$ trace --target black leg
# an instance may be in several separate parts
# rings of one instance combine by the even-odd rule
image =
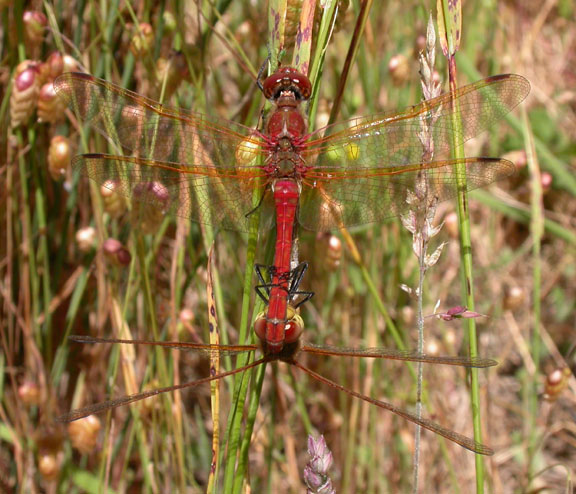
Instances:
[[[314,292],[297,290],[308,267],[308,262],[303,262],[289,272],[282,274],[283,281],[286,280],[289,284],[287,292],[289,300],[293,307],[297,308],[312,298]],[[260,284],[255,287],[256,294],[267,304],[269,303],[270,292],[273,287],[278,285],[271,282],[277,274],[276,266],[267,266],[260,264],[255,264],[255,272]],[[301,299],[296,302],[297,298]]]
[[[308,268],[308,262],[303,262],[294,268],[290,273],[291,281],[290,286],[290,290],[289,288],[290,293],[296,292],[301,282],[304,275]]]
[[[298,291],[291,294],[291,299],[293,307],[296,309],[312,298],[314,296],[314,292],[310,291]],[[293,302],[296,297],[302,297],[297,303],[293,303]]]
[[[271,278],[270,274],[271,276],[270,270],[271,272],[271,267],[260,264],[255,264],[255,271],[258,278],[261,284],[265,285],[270,283],[266,280],[264,272],[265,272],[270,280]]]

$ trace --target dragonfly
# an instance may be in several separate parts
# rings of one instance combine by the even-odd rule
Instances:
[[[113,184],[114,191],[135,201],[146,203],[160,211],[228,229],[247,231],[254,211],[260,211],[262,225],[276,225],[275,249],[264,337],[270,352],[281,354],[285,343],[285,327],[288,322],[290,285],[296,276],[290,262],[297,226],[316,231],[324,231],[384,220],[418,206],[408,199],[425,184],[428,196],[438,201],[452,198],[460,187],[470,190],[514,174],[514,163],[496,158],[450,159],[450,148],[454,138],[466,141],[494,124],[521,102],[529,94],[530,84],[523,76],[509,74],[492,76],[398,112],[382,113],[340,122],[309,133],[303,105],[311,98],[312,85],[308,77],[293,67],[279,67],[274,73],[258,83],[264,97],[274,105],[264,120],[261,130],[190,110],[175,109],[87,74],[67,72],[55,80],[55,90],[85,123],[89,123],[108,138],[119,154],[84,154],[74,158],[73,166],[102,186]],[[423,145],[418,135],[427,124],[430,147],[434,152],[434,161],[423,161]],[[457,170],[466,168],[465,177]]]
[[[272,350],[266,339],[267,310],[261,312],[255,317],[254,328],[258,343],[243,345],[220,345],[173,341],[133,340],[95,337],[84,335],[70,335],[69,340],[81,343],[96,344],[103,343],[153,346],[201,353],[211,357],[220,357],[224,355],[237,355],[248,352],[260,352],[263,356],[243,366],[208,377],[185,383],[150,390],[79,408],[57,418],[61,422],[69,422],[129,404],[164,393],[197,386],[243,372],[271,362],[280,361],[299,369],[317,381],[388,411],[443,437],[477,454],[492,455],[493,449],[468,437],[392,404],[357,392],[339,384],[312,370],[300,362],[300,355],[307,354],[317,357],[343,357],[384,359],[456,366],[467,368],[487,368],[498,364],[495,360],[479,357],[439,356],[430,355],[404,350],[380,348],[345,348],[307,344],[302,341],[304,323],[296,308],[311,298],[311,292],[299,291],[299,285],[306,270],[306,263],[302,263],[298,269],[298,275],[292,278],[289,286],[287,319],[284,326],[285,342],[280,352]],[[272,287],[262,281],[260,296],[269,302]]]

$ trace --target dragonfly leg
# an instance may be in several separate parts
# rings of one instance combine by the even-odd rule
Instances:
[[[290,287],[289,289],[290,293],[295,293],[297,290],[301,282],[303,277],[309,266],[307,262],[303,262],[298,264],[294,269],[290,271]]]
[[[304,262],[299,264],[296,268],[286,273],[279,275],[282,281],[288,281],[288,286],[287,293],[293,307],[297,308],[312,298],[315,292],[298,290],[299,286],[308,267],[308,263]],[[269,297],[272,288],[279,285],[270,281],[278,274],[275,266],[267,266],[260,264],[256,264],[255,269],[257,277],[260,282],[255,288],[257,294],[267,305],[269,302]],[[298,297],[299,299],[297,303],[293,303]]]
[[[266,195],[266,190],[268,189],[265,189],[265,190],[262,194],[256,206],[245,214],[245,218],[248,218],[259,209],[262,204]]]
[[[315,293],[311,291],[297,291],[293,293],[291,293],[291,303],[294,309],[298,308],[313,297]],[[300,297],[300,301],[299,299],[298,302],[294,303],[294,300],[298,297]]]
[[[255,264],[255,270],[257,277],[261,284],[261,286],[268,286],[271,284],[266,279],[272,279],[272,273],[271,273],[273,266],[266,266],[262,264]]]
[[[267,280],[273,280],[277,275],[277,270],[275,266],[266,266],[259,264],[255,264],[255,269],[257,277],[261,283],[261,284],[255,286],[255,290],[258,296],[263,300],[265,304],[269,304],[269,299],[271,291],[273,288],[278,286],[283,287],[284,281],[288,281],[291,279],[290,272],[288,272],[278,276],[278,280],[283,283],[275,283]],[[290,298],[290,287],[284,289]]]
[[[255,264],[255,272],[260,284],[255,287],[255,290],[258,296],[262,299],[265,304],[269,304],[269,298],[271,290],[274,284],[267,280],[272,280],[275,273],[275,266],[267,266],[260,264]]]
[[[256,293],[265,304],[268,305],[269,303],[270,287],[265,285],[256,285],[255,288]]]
[[[265,72],[267,65],[271,59],[270,47],[268,45],[268,54],[266,58],[260,68],[258,74],[256,83],[258,88],[263,92],[264,90],[262,82],[264,72]]]
[[[266,266],[262,264],[255,264],[255,272],[260,284],[255,286],[256,293],[261,299],[265,304],[269,304],[269,300],[270,294],[273,285],[269,280],[273,279],[274,270],[274,266]]]
[[[309,291],[302,291],[298,290],[304,275],[307,270],[309,266],[307,262],[302,262],[291,271],[291,279],[289,291],[290,299],[292,304],[295,309],[299,307],[312,298],[315,292]],[[294,302],[297,298],[301,298],[296,303]]]

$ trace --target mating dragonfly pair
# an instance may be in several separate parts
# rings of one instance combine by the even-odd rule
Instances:
[[[216,346],[174,342],[133,341],[74,337],[75,341],[92,342],[138,343],[214,352],[262,351],[263,356],[247,366],[194,382],[121,398],[71,412],[62,419],[73,420],[103,410],[124,405],[162,392],[205,383],[275,360],[287,361],[319,381],[393,412],[479,454],[492,454],[489,447],[394,406],[347,389],[304,367],[298,360],[298,353],[393,359],[485,368],[497,363],[490,359],[455,357],[436,357],[396,350],[323,348],[300,343],[304,324],[293,308],[310,298],[311,293],[298,290],[306,265],[290,267],[296,225],[319,231],[379,221],[419,206],[407,200],[425,182],[427,197],[440,201],[453,197],[464,182],[468,191],[513,174],[514,164],[504,159],[488,158],[444,159],[422,163],[423,147],[419,134],[426,123],[430,124],[428,134],[435,158],[447,158],[454,138],[465,141],[491,126],[527,97],[530,87],[527,79],[513,74],[493,76],[396,113],[384,113],[342,122],[308,133],[302,104],[310,98],[312,86],[307,76],[290,67],[281,67],[259,85],[265,97],[274,104],[261,131],[229,121],[186,110],[174,109],[86,74],[68,73],[55,80],[55,89],[83,121],[88,122],[111,140],[124,155],[87,154],[75,157],[73,166],[101,185],[114,184],[114,191],[137,201],[151,204],[167,213],[232,229],[246,230],[256,206],[265,222],[276,224],[274,265],[257,271],[261,283],[257,290],[269,307],[256,318],[255,329],[260,345]],[[458,174],[464,164],[465,177]]]

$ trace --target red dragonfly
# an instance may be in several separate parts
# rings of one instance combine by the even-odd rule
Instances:
[[[381,408],[392,412],[405,419],[444,437],[477,454],[492,455],[494,451],[487,446],[465,436],[389,403],[356,392],[336,383],[308,368],[298,361],[301,352],[318,356],[335,356],[388,359],[459,366],[469,368],[486,368],[497,364],[495,360],[473,357],[432,356],[408,351],[378,348],[355,349],[320,346],[304,344],[300,339],[304,329],[303,320],[289,304],[285,325],[286,341],[280,352],[272,352],[263,335],[267,324],[267,316],[264,311],[258,315],[255,322],[255,331],[259,338],[259,344],[239,345],[216,345],[181,342],[165,342],[142,340],[111,339],[72,335],[69,340],[84,343],[113,343],[146,345],[200,352],[210,355],[231,355],[261,350],[262,357],[242,367],[191,382],[151,390],[99,403],[75,410],[58,418],[62,422],[69,422],[118,407],[126,405],[163,393],[196,386],[249,370],[265,363],[276,361],[282,361],[303,371],[316,380]],[[299,287],[295,282],[288,297],[292,298]]]
[[[290,261],[296,222],[307,229],[321,231],[377,221],[400,214],[411,206],[406,200],[425,180],[429,197],[442,200],[452,197],[464,179],[457,174],[455,165],[464,164],[467,170],[465,179],[468,190],[483,186],[514,173],[514,165],[507,160],[491,158],[446,159],[422,164],[423,148],[419,135],[426,123],[435,159],[447,157],[453,137],[467,140],[489,127],[521,102],[531,88],[526,78],[512,74],[493,76],[399,112],[378,114],[346,121],[309,133],[302,105],[311,96],[311,84],[307,76],[290,67],[282,67],[259,84],[265,97],[275,105],[261,131],[229,121],[182,109],[174,109],[85,73],[66,73],[54,82],[55,89],[85,122],[90,122],[118,148],[118,155],[86,154],[74,158],[74,166],[102,185],[113,183],[115,191],[137,201],[149,203],[165,212],[230,229],[246,230],[255,201],[265,218],[274,218],[277,230],[274,264],[270,269],[271,281],[265,327],[258,330],[270,353],[282,354],[286,339],[285,327],[288,322],[290,286],[298,275],[291,270]],[[462,124],[454,128],[456,110]]]

